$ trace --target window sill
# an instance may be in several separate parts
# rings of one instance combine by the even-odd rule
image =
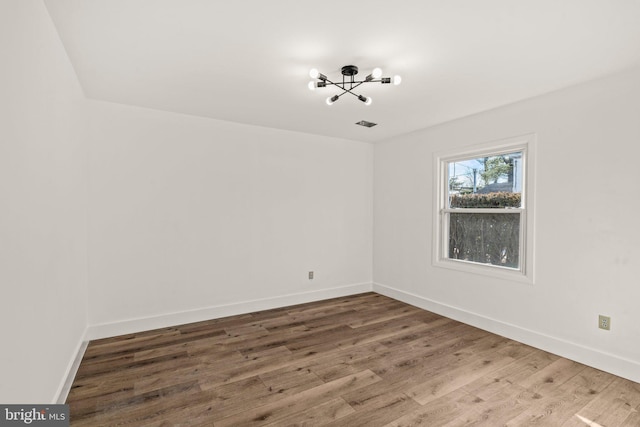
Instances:
[[[513,281],[533,285],[533,276],[530,271],[528,274],[521,270],[512,268],[495,266],[490,264],[486,264],[450,259],[438,259],[434,261],[433,265],[437,267],[469,273],[475,275],[482,275],[505,280]]]

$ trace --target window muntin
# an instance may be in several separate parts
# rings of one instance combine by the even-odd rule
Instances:
[[[519,278],[532,281],[531,269],[532,251],[530,236],[532,232],[532,224],[528,222],[528,211],[527,190],[532,189],[527,175],[533,136],[529,136],[483,145],[477,149],[436,157],[438,178],[438,220],[436,225],[437,245],[435,252],[436,265],[467,271]]]

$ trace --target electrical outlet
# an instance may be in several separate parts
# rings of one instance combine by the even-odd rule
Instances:
[[[312,280],[314,277],[314,273],[313,271],[309,271],[308,276],[309,280]]]
[[[610,330],[611,325],[611,321],[610,317],[601,315],[599,315],[598,325],[600,329],[606,330]]]

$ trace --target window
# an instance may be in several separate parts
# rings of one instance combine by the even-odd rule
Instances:
[[[532,175],[534,135],[529,135],[481,145],[470,149],[436,155],[437,199],[435,265],[477,273],[510,278],[532,282],[533,237],[532,202],[533,181]]]

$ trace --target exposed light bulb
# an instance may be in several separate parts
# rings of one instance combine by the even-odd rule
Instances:
[[[381,68],[374,68],[371,74],[373,77],[373,78],[377,79],[381,77],[382,76],[382,72]]]
[[[317,68],[312,68],[309,73],[310,77],[314,79],[316,79],[318,78],[320,74]]]
[[[314,91],[315,91],[316,87],[316,85],[314,81],[310,81],[308,84],[308,86],[309,90]]]
[[[366,107],[367,106],[371,105],[372,101],[372,98],[371,97],[367,97],[365,103]]]
[[[393,78],[393,84],[396,85],[400,85],[402,81],[402,79],[400,75],[395,75]]]
[[[364,95],[358,95],[358,99],[363,102],[364,102],[366,106],[371,105],[372,99],[373,98],[362,96]]]
[[[333,95],[335,96],[329,97],[326,100],[327,105],[331,105],[336,101],[340,98],[339,97],[338,95]]]

